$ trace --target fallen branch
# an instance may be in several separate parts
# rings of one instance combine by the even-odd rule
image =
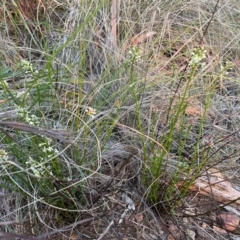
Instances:
[[[41,136],[46,136],[51,138],[56,139],[63,143],[73,144],[73,140],[69,140],[68,138],[70,137],[69,133],[67,133],[61,130],[62,131],[56,130],[51,130],[43,128],[33,126],[28,124],[17,122],[11,121],[13,122],[4,121],[0,121],[0,126],[10,128],[21,130],[21,131],[33,133],[33,134]]]

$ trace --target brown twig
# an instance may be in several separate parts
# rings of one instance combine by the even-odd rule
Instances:
[[[217,4],[216,2],[213,12],[209,21],[206,28],[205,29],[200,40],[199,41],[199,42],[200,47],[203,43],[203,39],[205,35],[206,35],[210,25],[217,10],[217,6],[218,6],[220,0],[217,0]]]

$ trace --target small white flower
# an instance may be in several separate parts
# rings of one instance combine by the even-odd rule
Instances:
[[[35,176],[37,177],[41,177],[40,171],[36,168],[33,166],[30,167],[30,168]]]
[[[91,107],[87,107],[85,111],[85,113],[87,116],[94,117],[95,114],[96,116],[96,109],[95,109]]]
[[[57,154],[59,154],[59,151],[56,149],[54,149],[54,153]]]
[[[46,143],[41,143],[37,146],[41,147],[46,145]]]
[[[45,137],[45,139],[46,139],[48,144],[50,145],[52,143],[52,139],[51,138]]]

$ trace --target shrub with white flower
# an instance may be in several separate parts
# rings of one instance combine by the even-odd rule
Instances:
[[[28,167],[33,173],[36,177],[41,177],[53,175],[53,173],[54,169],[52,169],[51,162],[57,160],[56,157],[59,152],[57,149],[52,146],[52,139],[46,137],[42,137],[42,141],[38,144],[39,149],[42,154],[41,156],[29,157],[27,162],[26,163]]]
[[[52,146],[52,139],[49,138],[44,136],[36,136],[33,138],[31,138],[27,140],[31,146],[31,141],[35,141],[34,142],[35,145],[37,140],[38,144],[38,154],[34,156],[33,155],[28,157],[28,161],[26,162],[27,166],[32,172],[36,177],[41,177],[46,176],[53,175],[53,171],[51,163],[55,162],[53,161],[58,161],[56,158],[59,152],[57,149]],[[18,115],[24,119],[24,121],[31,125],[36,126],[40,125],[39,124],[39,118],[25,109],[21,108],[19,108]],[[59,168],[59,164],[54,164],[55,168],[57,165]]]

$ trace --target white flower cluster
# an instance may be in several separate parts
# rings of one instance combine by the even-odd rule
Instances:
[[[29,61],[22,59],[24,60],[21,60],[20,64],[22,68],[22,69],[26,70],[26,74],[28,72],[33,72],[33,68],[32,63],[29,62]]]
[[[220,67],[221,75],[226,75],[224,76],[228,75],[228,71],[233,69],[233,65],[234,66],[232,62],[228,60],[225,62],[225,66],[224,67],[221,63]]]
[[[206,50],[202,47],[196,47],[196,49],[195,47],[191,53],[191,58],[189,62],[189,66],[198,65],[200,62],[206,58]]]
[[[135,46],[130,50],[129,50],[128,54],[129,54],[131,59],[135,61],[139,61],[141,58],[143,52],[142,49],[137,46]]]
[[[50,166],[46,166],[46,164],[42,163],[38,163],[40,162],[36,161],[31,157],[29,157],[27,162],[26,163],[28,167],[29,165],[29,168],[33,173],[36,177],[43,177],[47,175],[52,175],[51,167]]]
[[[0,169],[3,170],[8,168],[8,162],[9,164],[8,159],[8,154],[4,149],[0,149]]]
[[[41,151],[41,156],[37,156],[37,159],[32,159],[31,155],[26,163],[36,177],[39,177],[48,175],[52,175],[51,165],[46,165],[45,159],[51,159],[55,158],[59,151],[52,146],[52,139],[42,136],[39,140],[40,143],[38,145]],[[39,125],[39,121],[38,117],[34,115],[29,113],[26,109],[20,108],[19,107],[18,114],[18,115],[24,119],[27,123],[31,125],[37,126]]]
[[[19,107],[18,114],[19,116],[24,118],[25,121],[31,125],[37,126],[39,123],[38,117],[34,115],[29,113],[26,109],[20,108]]]
[[[53,148],[51,145],[52,139],[46,137],[43,139],[46,139],[46,141],[42,143],[39,144],[39,147],[42,148],[43,153],[46,153],[47,154],[47,158],[51,158],[55,156],[55,154],[58,154],[59,152],[58,150]]]
[[[1,163],[8,160],[8,154],[5,150],[1,149],[0,150],[0,161]]]
[[[22,59],[19,65],[24,71],[25,69],[25,73],[37,74],[38,72],[38,70],[34,70],[33,67],[32,63],[26,60]]]
[[[85,113],[86,115],[92,117],[93,119],[95,114],[96,116],[96,109],[95,109],[91,107],[87,107],[85,110]]]
[[[17,98],[28,97],[30,95],[28,91],[27,93],[25,90],[16,90],[18,91],[13,91],[13,93],[16,97]]]
[[[45,161],[44,163],[44,158],[42,157],[39,158],[39,160],[35,160],[31,157],[30,156],[28,160],[26,163],[29,167],[30,171],[31,169],[33,173],[36,177],[43,177],[47,175],[53,175],[52,171],[51,166],[50,164],[47,165]],[[42,151],[48,160],[49,159],[54,158],[59,152],[59,151],[51,146],[52,139],[44,137],[44,142],[43,142],[38,145],[42,150]]]

